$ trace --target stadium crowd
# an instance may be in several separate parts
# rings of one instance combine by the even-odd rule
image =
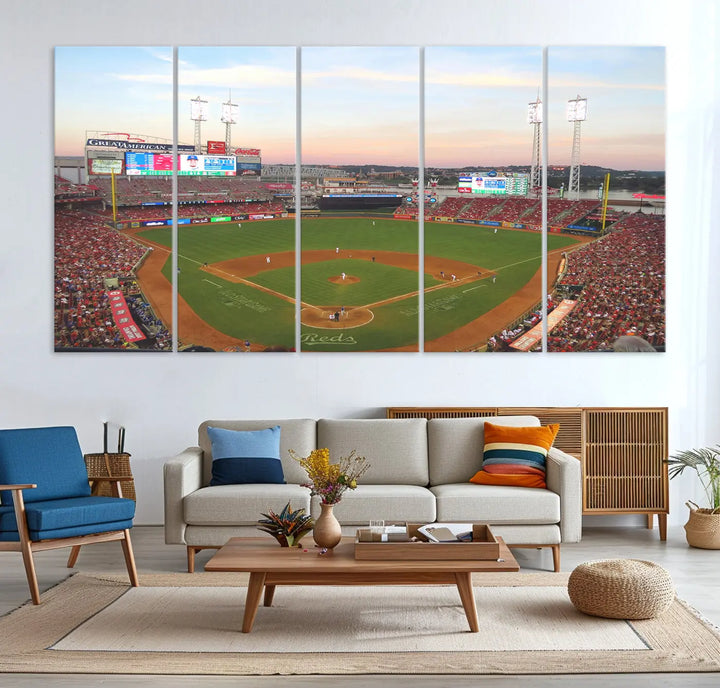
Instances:
[[[115,323],[109,301],[105,279],[117,279],[121,282],[133,277],[133,269],[146,250],[127,237],[111,229],[98,217],[77,211],[57,211],[55,218],[55,272],[54,276],[55,304],[55,347],[59,349],[84,347],[101,348],[125,348],[127,344]],[[131,309],[141,322],[153,326],[147,332],[153,336],[146,343],[152,348],[163,349],[171,346],[170,335],[158,320],[148,313],[149,306],[142,298],[136,283],[132,282],[126,298],[130,296]]]
[[[548,336],[548,349],[552,351],[580,351],[611,350],[614,341],[622,335],[637,335],[642,337],[657,349],[662,350],[665,344],[665,215],[634,213],[617,223],[609,234],[568,254],[566,272],[556,286],[556,293],[564,294],[569,298],[578,297],[573,311],[560,322]]]
[[[223,215],[250,215],[255,214],[259,215],[270,214],[277,215],[283,213],[285,209],[281,202],[264,202],[250,203],[241,202],[237,203],[178,205],[178,218],[193,218]],[[145,206],[123,207],[118,210],[118,220],[148,221],[153,220],[164,221],[172,218],[172,205],[154,206]],[[108,216],[107,208],[103,215]],[[112,210],[108,213],[112,217]]]
[[[542,308],[539,306],[524,315],[506,328],[489,338],[487,342],[487,351],[512,351],[510,344],[523,334],[531,329],[542,320]],[[549,313],[555,308],[557,304],[552,295],[548,295],[547,300],[547,308]]]
[[[542,203],[539,199],[489,196],[470,198],[462,197],[447,197],[438,205],[425,203],[425,219],[450,218],[461,220],[517,223],[539,228],[542,222]],[[572,201],[565,199],[548,199],[548,224],[553,225],[566,226],[577,223],[598,207],[599,202],[595,200]],[[417,203],[404,201],[395,211],[395,216],[405,216],[418,217]]]
[[[218,177],[182,176],[178,179],[178,197],[190,200],[259,201],[272,200],[273,194],[256,180],[244,179],[236,177]],[[115,180],[115,190],[117,203],[121,205],[136,205],[149,200],[171,199],[172,193],[172,176],[119,176]],[[97,176],[93,182],[93,187],[98,195],[108,203],[112,202],[111,178]]]

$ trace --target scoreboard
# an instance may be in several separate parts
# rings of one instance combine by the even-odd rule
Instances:
[[[508,176],[486,175],[475,174],[459,176],[458,193],[464,193],[486,195],[526,196],[529,190],[529,175],[515,173]]]
[[[129,151],[125,153],[125,161],[126,175],[131,176],[140,175],[144,176],[173,175],[173,155],[143,152]]]
[[[236,160],[234,156],[182,154],[178,156],[178,175],[236,176]],[[167,154],[127,151],[125,155],[125,167],[127,175],[156,176],[168,176],[173,174],[173,154]]]

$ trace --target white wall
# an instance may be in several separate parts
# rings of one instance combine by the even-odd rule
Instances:
[[[2,0],[0,34],[0,121],[2,164],[0,227],[0,428],[66,423],[77,426],[85,451],[99,449],[101,420],[108,419],[125,424],[138,493],[138,524],[162,522],[162,465],[164,458],[196,442],[197,424],[207,418],[262,417],[380,417],[387,405],[533,405],[668,406],[670,410],[670,445],[674,449],[720,441],[720,375],[717,302],[720,247],[717,238],[720,189],[720,61],[718,51],[720,20],[715,1],[705,0],[684,3],[656,1],[515,0],[511,2],[378,0],[353,3],[312,0],[292,3],[275,0],[198,3],[194,0],[98,1]],[[569,44],[666,45],[668,61],[667,167],[668,171],[668,352],[657,356],[562,354],[524,355],[418,354],[133,355],[52,353],[52,269],[53,53],[54,45],[157,45],[268,44],[281,45],[550,45]],[[671,523],[683,523],[686,517],[685,498],[697,495],[689,481],[672,483]]]

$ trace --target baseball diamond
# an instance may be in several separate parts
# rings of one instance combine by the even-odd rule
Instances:
[[[301,345],[303,350],[326,351],[418,350],[419,255],[417,222],[361,217],[332,217],[328,218],[303,218],[300,286],[301,308]],[[292,350],[295,344],[295,222],[291,219],[244,222],[241,229],[233,222],[180,227],[178,245],[178,334],[181,347],[189,344],[221,350],[244,350],[247,341],[251,350]],[[531,231],[428,222],[424,230],[425,351],[471,350],[541,302],[541,234]],[[153,249],[137,274],[143,290],[158,315],[169,324],[171,309],[170,229],[131,230],[137,240]],[[585,242],[583,238],[566,235],[547,236],[549,283],[555,274],[563,252]]]

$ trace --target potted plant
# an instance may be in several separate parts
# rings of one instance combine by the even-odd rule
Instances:
[[[292,511],[289,501],[278,515],[270,509],[268,514],[260,514],[266,518],[258,520],[258,529],[274,536],[282,546],[287,547],[299,546],[299,542],[309,531],[313,529],[314,523],[310,515],[305,515],[305,508]]]
[[[690,510],[690,517],[685,526],[687,541],[690,546],[707,549],[720,549],[720,446],[685,450],[671,456],[668,460],[670,479],[682,474],[687,468],[696,472],[707,498],[709,508],[701,508],[690,500],[686,504]]]

